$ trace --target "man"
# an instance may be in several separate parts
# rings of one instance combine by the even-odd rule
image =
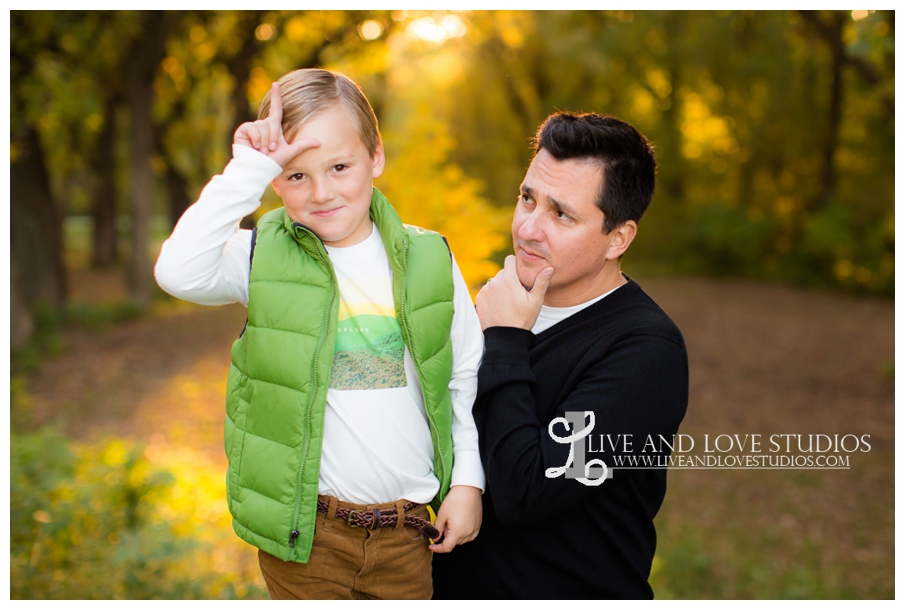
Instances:
[[[475,541],[446,556],[434,556],[435,598],[652,598],[648,580],[657,541],[653,523],[667,490],[665,469],[612,469],[626,458],[667,455],[687,406],[688,382],[687,354],[680,330],[635,282],[620,272],[619,261],[636,235],[638,223],[653,196],[656,164],[650,143],[630,125],[611,117],[558,113],[548,118],[537,132],[534,157],[522,184],[512,224],[514,255],[507,257],[504,268],[479,293],[476,306],[485,334],[485,351],[480,371],[474,412],[486,482],[483,529]],[[589,465],[605,463],[613,478],[600,478],[603,469],[572,465],[580,474],[564,469],[571,457]]]

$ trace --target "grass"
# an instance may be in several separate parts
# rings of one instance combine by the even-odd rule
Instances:
[[[657,597],[665,599],[894,599],[895,589],[891,571],[895,548],[892,539],[877,534],[893,531],[894,474],[888,467],[894,456],[882,452],[853,455],[851,471],[671,471],[667,501],[656,521],[659,544],[650,581]],[[718,485],[712,485],[714,477],[721,479]]]

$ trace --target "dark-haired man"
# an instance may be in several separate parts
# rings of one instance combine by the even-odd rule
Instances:
[[[619,267],[620,258],[631,244],[654,190],[656,160],[649,142],[629,124],[611,117],[557,113],[543,122],[535,139],[535,154],[520,189],[512,226],[514,254],[477,296],[477,309],[485,334],[485,349],[474,412],[487,482],[482,530],[475,541],[446,556],[434,556],[434,598],[652,598],[648,579],[657,541],[653,521],[667,489],[665,469],[619,469],[634,456],[665,456],[686,410],[688,387],[687,355],[682,335],[670,318]]]

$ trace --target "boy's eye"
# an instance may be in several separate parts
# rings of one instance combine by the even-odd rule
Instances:
[[[291,175],[286,179],[293,181],[302,180],[305,176],[304,174],[300,173],[296,173]]]
[[[334,170],[338,172],[340,172],[347,168],[347,166],[343,164],[338,164],[334,166]]]

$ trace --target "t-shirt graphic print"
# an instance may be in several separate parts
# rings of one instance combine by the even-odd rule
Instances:
[[[392,295],[391,278],[383,277],[356,281],[349,279],[342,288],[334,356],[332,367],[330,387],[337,390],[362,390],[406,387],[407,383],[404,365],[404,344],[400,326],[396,317],[394,307],[372,302],[352,301],[348,299],[347,293],[387,294]],[[376,286],[361,286],[362,282],[369,284],[382,282],[388,285],[381,290]]]

